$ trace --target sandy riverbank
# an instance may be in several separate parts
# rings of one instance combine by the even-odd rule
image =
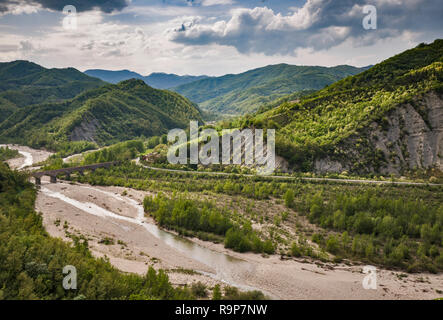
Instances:
[[[29,147],[7,144],[9,145],[0,145],[1,146],[7,146],[11,149],[19,150],[21,157],[12,159],[6,161],[10,167],[10,168],[15,169],[26,169],[27,167],[45,160],[54,153],[42,150],[33,149]]]
[[[52,236],[59,237],[67,241],[71,241],[67,233],[87,238],[91,252],[98,257],[108,257],[111,263],[122,271],[143,274],[147,271],[148,266],[169,270],[181,269],[190,270],[199,270],[210,273],[215,273],[215,270],[188,257],[175,250],[145,230],[142,226],[126,221],[92,215],[68,203],[39,192],[36,204],[36,210],[43,213],[43,219],[45,228]],[[137,213],[134,207],[123,201],[119,201],[111,196],[98,191],[102,190],[119,196],[122,191],[118,188],[107,188],[83,186],[81,187],[64,183],[50,184],[43,180],[42,188],[61,193],[72,199],[91,205],[92,204],[113,212],[124,217],[135,218]],[[199,274],[189,275],[179,271],[171,272],[169,273],[172,283],[178,285],[200,281],[212,287],[217,281]],[[106,239],[112,239],[113,244],[100,243]]]
[[[239,254],[226,249],[221,245],[193,239],[194,242],[205,248],[209,248],[216,252],[227,254],[245,261],[224,271],[229,280],[245,286],[260,289],[276,298],[285,299],[432,299],[441,296],[436,290],[443,290],[443,276],[428,274],[410,274],[406,277],[399,276],[403,273],[386,270],[378,270],[378,286],[376,290],[367,290],[362,287],[362,281],[365,276],[361,271],[362,267],[330,264],[320,266],[315,264],[292,260],[280,260],[279,255],[266,258],[256,254]],[[45,227],[51,235],[69,240],[65,231],[88,238],[91,250],[95,256],[107,256],[112,264],[123,271],[144,274],[148,265],[165,269],[191,269],[216,274],[217,270],[173,248],[160,239],[147,232],[142,226],[124,220],[93,215],[64,201],[39,192],[36,204],[37,210],[43,213]],[[97,206],[120,216],[132,218],[136,217],[137,213],[134,207],[110,194],[121,195],[125,189],[129,198],[141,203],[147,193],[118,187],[94,187],[62,183],[52,184],[43,183],[43,187],[81,202],[92,204],[92,209]],[[189,284],[195,281],[201,281],[210,286],[218,282],[211,277],[202,275],[191,275],[180,272],[170,272],[171,282],[178,285]],[[113,239],[114,244],[99,243],[107,238]],[[68,222],[65,230],[64,221]]]

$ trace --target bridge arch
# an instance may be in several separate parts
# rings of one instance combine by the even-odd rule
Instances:
[[[41,178],[44,176],[50,176],[50,183],[57,183],[57,176],[63,174],[69,178],[71,174],[77,172],[83,174],[84,171],[89,170],[94,171],[99,168],[108,168],[117,165],[121,162],[116,162],[108,162],[89,165],[77,167],[72,167],[46,171],[36,172],[32,174],[35,180],[35,185],[41,185]]]

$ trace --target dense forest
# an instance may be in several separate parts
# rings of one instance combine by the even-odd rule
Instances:
[[[342,233],[326,236],[317,233],[312,239],[338,257],[354,257],[358,259],[401,268],[411,271],[427,270],[433,272],[440,272],[443,268],[443,206],[441,202],[441,192],[436,194],[438,200],[434,203],[426,203],[420,199],[395,198],[381,194],[375,190],[367,190],[360,193],[349,192],[323,196],[321,192],[308,197],[298,208],[308,217],[309,221],[318,225],[325,229],[334,230]],[[297,250],[295,243],[292,250]]]

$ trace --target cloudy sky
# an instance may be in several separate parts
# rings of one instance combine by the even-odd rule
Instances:
[[[18,59],[30,60],[46,67],[66,67],[71,66],[83,71],[92,68],[98,68],[114,70],[129,69],[145,75],[154,72],[218,75],[241,72],[270,64],[285,63],[301,65],[315,65],[332,66],[342,64],[361,66],[373,64],[422,42],[430,42],[437,38],[443,38],[443,6],[440,0],[204,0],[0,0],[0,61],[10,61]],[[363,21],[369,13],[363,9],[368,5],[373,5],[377,10],[377,29],[367,29],[363,28]],[[63,11],[65,5],[73,5],[76,10],[76,29],[68,13]]]

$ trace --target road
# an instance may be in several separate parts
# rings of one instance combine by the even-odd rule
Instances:
[[[148,169],[160,171],[180,173],[185,173],[213,175],[233,176],[254,177],[262,177],[270,179],[282,179],[286,180],[299,179],[307,181],[332,182],[346,183],[369,184],[390,184],[395,185],[418,186],[443,186],[443,184],[427,183],[416,182],[398,181],[385,181],[373,180],[351,179],[322,178],[308,177],[279,176],[274,175],[270,176],[261,176],[250,174],[237,174],[221,172],[214,172],[192,171],[173,169],[160,168],[144,165],[139,162],[139,159],[135,159],[135,163]]]

